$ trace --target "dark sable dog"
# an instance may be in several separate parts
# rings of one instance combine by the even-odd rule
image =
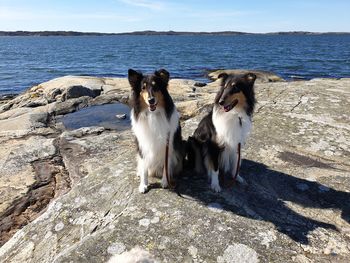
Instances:
[[[132,108],[131,113],[131,117],[132,129],[135,135],[137,148],[138,152],[137,157],[138,162],[137,169],[137,174],[140,178],[139,192],[143,193],[147,191],[149,175],[162,176],[162,185],[165,189],[174,175],[178,175],[182,170],[183,162],[183,156],[181,130],[179,123],[179,114],[168,91],[169,73],[163,69],[156,71],[151,75],[145,75],[129,68],[128,75],[128,79],[132,89],[131,104]]]
[[[240,155],[241,147],[244,145],[252,127],[252,115],[255,103],[254,84],[256,76],[251,73],[239,76],[234,76],[223,73],[219,75],[221,82],[221,86],[216,96],[213,109],[209,114],[202,119],[194,133],[188,140],[188,155],[189,163],[195,164],[195,170],[199,173],[203,172],[204,168],[211,182],[211,189],[218,193],[221,189],[219,182],[219,171],[222,176],[230,175],[235,178],[240,182],[245,182],[238,174],[241,160]]]

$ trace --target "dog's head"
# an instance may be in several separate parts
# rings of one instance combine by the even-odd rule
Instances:
[[[256,75],[252,73],[248,73],[243,75],[236,76],[223,73],[219,75],[219,79],[221,79],[221,84],[220,89],[216,96],[215,100],[215,104],[223,110],[223,111],[228,112],[235,108],[240,108],[246,110],[247,114],[251,115],[253,111],[255,103],[254,87],[254,83],[256,79]]]
[[[144,109],[148,108],[151,112],[155,111],[158,107],[164,107],[164,94],[167,89],[169,80],[169,72],[164,69],[157,70],[151,75],[145,75],[132,69],[129,69],[128,74],[128,79],[130,84],[132,88],[133,94],[139,101],[140,99],[141,108]]]

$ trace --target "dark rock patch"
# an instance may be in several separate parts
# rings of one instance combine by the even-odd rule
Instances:
[[[206,83],[202,82],[195,82],[194,85],[196,87],[203,87],[207,85]]]
[[[76,98],[86,96],[94,98],[100,95],[101,94],[101,90],[93,90],[89,88],[79,85],[75,86],[68,87],[66,92],[63,96],[63,100],[67,100],[72,98]]]
[[[70,181],[68,173],[65,168],[63,163],[61,157],[57,156],[51,159],[35,161],[31,164],[36,174],[36,181],[29,190],[27,194],[17,200],[4,212],[0,216],[0,247],[8,240],[9,240],[16,231],[35,219],[41,214],[52,199],[64,193],[70,189]]]
[[[296,153],[286,151],[279,153],[279,158],[284,161],[287,162],[292,163],[296,165],[311,167],[314,167],[328,169],[335,169],[330,165],[319,161],[306,156],[301,155]]]

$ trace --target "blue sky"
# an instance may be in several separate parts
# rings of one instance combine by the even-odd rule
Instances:
[[[220,0],[216,1],[184,0],[176,1],[168,0],[164,1],[158,0],[0,0],[0,30],[28,30],[32,31],[39,30],[67,30],[91,32],[126,32],[142,30],[207,31],[223,31],[227,30],[251,32],[298,31],[315,31],[320,32],[337,31],[350,32],[350,0],[273,0],[238,1]]]

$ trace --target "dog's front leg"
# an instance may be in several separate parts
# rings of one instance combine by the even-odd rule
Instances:
[[[241,158],[241,143],[238,143],[237,148],[238,149],[235,149],[236,154],[234,154],[234,165],[233,173],[232,175],[235,180],[240,183],[244,185],[246,185],[246,181],[239,175],[239,171],[241,166],[242,159]]]
[[[168,182],[165,172],[165,167],[163,173],[163,174],[161,182],[162,188],[167,188],[168,186]]]
[[[139,190],[140,193],[144,193],[147,191],[148,185],[148,170],[146,166],[145,161],[140,157],[138,157],[138,161],[137,174],[138,175],[140,179]]]

